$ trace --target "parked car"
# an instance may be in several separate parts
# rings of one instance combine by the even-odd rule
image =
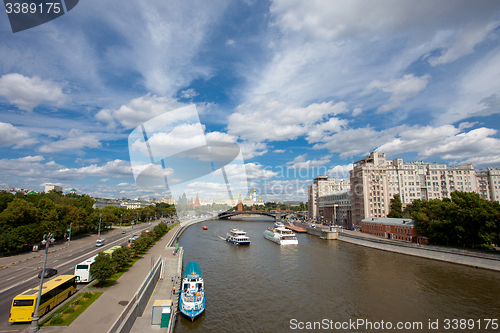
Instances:
[[[57,270],[53,268],[45,268],[45,271],[44,278],[47,278],[57,274]],[[41,278],[42,271],[41,270],[38,274],[38,278]]]

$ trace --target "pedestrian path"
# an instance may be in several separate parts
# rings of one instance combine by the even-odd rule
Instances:
[[[177,310],[177,305],[178,295],[173,295],[173,287],[175,286],[176,291],[180,290],[180,276],[182,269],[182,260],[183,252],[181,248],[177,255],[171,255],[175,248],[171,247],[166,247],[163,255],[162,255],[164,266],[164,278],[159,280],[144,312],[141,316],[137,318],[130,332],[133,333],[140,333],[150,331],[160,331],[167,332],[168,328],[163,328],[159,325],[152,325],[153,307],[156,300],[172,300],[172,311]],[[170,316],[176,315],[173,311]]]

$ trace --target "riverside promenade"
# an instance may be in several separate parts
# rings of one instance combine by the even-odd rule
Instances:
[[[67,333],[112,332],[116,331],[117,322],[130,302],[134,300],[136,294],[145,279],[151,273],[151,264],[153,256],[155,264],[160,256],[167,256],[173,257],[171,249],[165,249],[179,236],[178,229],[182,229],[192,224],[203,221],[205,219],[195,219],[197,220],[184,221],[177,225],[162,238],[110,287],[106,289],[92,289],[86,288],[80,291],[98,291],[104,293],[90,306],[69,326],[60,326],[40,327],[40,332],[49,333]],[[178,274],[178,265],[175,264],[176,259],[165,266],[164,276],[164,280],[171,284],[171,277]],[[29,327],[26,328],[25,333],[29,333]],[[148,309],[144,313],[146,314]]]
[[[457,249],[428,245],[419,245],[412,243],[402,241],[386,239],[357,231],[343,230],[343,228],[339,234],[338,240],[382,250],[431,259],[443,261],[496,271],[500,271],[500,254],[490,253],[480,251],[461,249]]]

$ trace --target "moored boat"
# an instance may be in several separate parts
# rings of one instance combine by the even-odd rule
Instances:
[[[264,238],[274,242],[280,245],[297,245],[298,241],[295,234],[291,231],[285,228],[281,222],[276,222],[273,228],[269,228],[264,231]]]
[[[193,320],[205,310],[205,298],[204,283],[200,266],[197,262],[189,262],[186,266],[181,286],[181,294],[179,304],[180,311],[185,315]]]
[[[246,232],[243,231],[243,230],[233,229],[226,235],[226,241],[238,245],[248,245],[251,243],[248,236],[246,236]]]

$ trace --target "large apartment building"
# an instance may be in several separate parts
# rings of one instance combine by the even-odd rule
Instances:
[[[314,179],[313,184],[308,185],[308,217],[312,219],[318,217],[318,199],[319,197],[335,191],[345,190],[350,188],[350,183],[348,179],[338,180],[338,181],[333,178],[329,178],[328,176],[319,176]]]
[[[351,188],[352,220],[355,226],[359,227],[362,220],[367,217],[386,217],[390,209],[390,199],[396,194],[400,195],[403,207],[418,199],[430,200],[435,199],[449,198],[451,192],[456,190],[468,192],[478,192],[478,184],[473,164],[466,164],[450,167],[445,164],[420,162],[404,163],[402,159],[387,160],[384,153],[373,152],[368,156],[352,164],[354,169],[350,172]]]
[[[489,168],[485,170],[476,170],[476,175],[478,187],[478,192],[481,196],[484,199],[492,201],[500,201],[500,169],[496,168]]]

